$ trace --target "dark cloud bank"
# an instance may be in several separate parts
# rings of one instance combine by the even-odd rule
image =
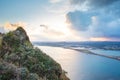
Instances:
[[[82,31],[86,31],[87,32],[92,31],[92,35],[91,33],[90,37],[107,37],[113,39],[120,39],[120,0],[70,0],[70,2],[72,6],[75,5],[80,5],[80,6],[85,3],[88,3],[84,6],[88,6],[90,8],[86,11],[80,11],[80,10],[78,11],[76,10],[72,12],[67,13],[66,17],[68,22],[70,23],[72,28],[80,32]]]
[[[88,6],[101,7],[110,5],[115,2],[120,1],[118,0],[70,0],[70,3],[73,5],[81,5],[85,3],[86,1],[87,3]]]

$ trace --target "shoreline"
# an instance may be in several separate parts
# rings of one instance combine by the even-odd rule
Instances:
[[[57,47],[67,49],[74,50],[80,52],[82,52],[86,54],[95,55],[107,58],[116,60],[120,61],[120,56],[112,56],[106,55],[95,53],[86,49],[75,49],[68,47],[55,46],[48,46],[51,47]],[[39,46],[43,46],[41,45],[36,45]]]
[[[82,52],[88,54],[95,55],[108,58],[120,61],[120,56],[110,56],[101,54],[95,53],[86,49],[79,49],[67,48],[63,47],[61,48],[74,50],[80,52]]]

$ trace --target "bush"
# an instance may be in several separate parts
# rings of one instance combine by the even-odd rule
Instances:
[[[40,80],[39,76],[35,73],[31,73],[28,78],[28,80]]]
[[[19,78],[22,80],[27,80],[28,76],[29,76],[29,72],[27,68],[19,68],[18,70],[19,74]]]

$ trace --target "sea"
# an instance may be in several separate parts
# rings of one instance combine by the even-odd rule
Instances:
[[[120,42],[33,42],[34,45],[38,47],[45,53],[51,57],[57,62],[61,65],[62,69],[68,73],[66,74],[70,79],[71,80],[120,80],[120,60],[116,60],[116,59],[109,58],[102,56],[90,54],[87,53],[82,51],[78,51],[79,49],[82,50],[88,50],[97,54],[100,54],[110,56],[114,56],[120,58]]]

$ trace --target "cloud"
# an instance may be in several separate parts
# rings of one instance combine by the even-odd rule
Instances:
[[[120,0],[70,0],[71,6],[74,7],[74,12],[76,10],[85,11],[92,12],[105,13],[113,15],[116,17],[120,17]]]
[[[51,29],[46,29],[48,30],[44,30],[44,35],[46,35],[50,37],[55,36],[53,37],[58,37],[59,35],[59,37],[63,35],[64,35],[64,33]]]
[[[112,15],[117,18],[119,17],[120,19],[120,0],[118,1],[117,2],[113,4],[108,7],[106,7],[104,11],[106,11],[104,12]]]
[[[64,35],[65,34],[61,32],[54,29],[49,28],[49,27],[50,26],[46,25],[43,24],[39,26],[43,27],[43,35],[55,36],[53,37],[57,36],[56,37]]]
[[[51,4],[52,3],[57,3],[63,1],[61,0],[49,0]]]
[[[78,36],[77,33],[74,33],[74,29],[73,31],[70,27],[69,30],[64,33],[64,30],[63,32],[58,30],[52,29],[51,30],[50,26],[45,25],[49,28],[46,29],[46,27],[40,27],[45,29],[42,29],[42,30],[41,34],[37,36],[38,38],[38,36],[42,39],[46,40],[47,42],[47,40],[50,41],[80,41],[78,40],[84,41],[85,39],[81,37]]]
[[[30,38],[32,41],[36,40],[47,41],[60,40],[62,39],[60,38],[64,36],[64,33],[58,30],[56,30],[53,28],[51,28],[51,26],[43,24],[41,24],[40,27],[38,27],[34,29],[31,31],[31,29],[28,30],[28,33],[30,33]]]
[[[7,22],[3,25],[0,25],[0,32],[4,33],[10,31],[14,30],[19,27],[25,27],[26,25],[26,23],[22,22],[18,22],[13,24],[9,22]]]
[[[73,9],[72,11],[78,10],[81,11],[95,12],[102,13],[107,13],[113,15],[117,17],[120,17],[120,0],[71,0],[69,1]]]
[[[48,29],[48,26],[43,24],[39,26],[47,29]]]
[[[4,27],[5,31],[9,31],[14,30],[19,27],[25,27],[26,25],[26,23],[22,22],[18,22],[13,24],[9,22],[5,23]]]
[[[105,37],[93,37],[89,39],[92,41],[110,41],[110,39]]]
[[[102,7],[110,5],[114,3],[115,2],[120,1],[118,0],[70,0],[70,3],[74,5],[81,5],[85,3],[86,3],[86,6],[93,7]]]
[[[84,36],[82,37],[90,38],[90,40],[93,40],[93,39],[98,40],[103,40],[101,39],[108,40],[120,40],[120,30],[119,32],[120,28],[119,26],[120,24],[120,20],[119,16],[118,18],[110,14],[97,12],[87,12],[75,11],[73,12],[69,12],[67,15],[67,20],[68,24],[71,24],[72,29],[76,30],[80,35],[78,36]],[[91,38],[92,36],[92,39]]]
[[[91,14],[84,12],[76,11],[74,12],[69,12],[66,16],[67,19],[67,23],[71,24],[72,27],[75,27],[73,28],[80,31],[84,31],[88,29],[86,28],[90,25],[91,21]]]
[[[119,32],[120,28],[119,26],[120,24],[120,19],[118,18],[119,19],[114,19],[111,15],[111,17],[107,15],[101,17],[99,14],[98,16],[94,16],[92,19],[92,24],[90,26],[91,31],[92,35],[90,36],[97,37],[105,37],[113,39],[116,38],[120,38],[120,30]]]
[[[57,15],[59,15],[57,14],[62,15],[68,11],[69,11],[70,6],[69,5],[69,0],[48,0],[53,4],[51,4],[48,6],[46,6],[47,13],[48,11],[51,15],[51,13],[54,14],[54,17],[56,13]]]
[[[118,40],[120,40],[120,30],[119,32],[120,28],[119,26],[120,24],[120,1],[118,0],[70,0],[71,6],[75,7],[74,8],[74,10],[70,11],[66,14],[66,18],[67,22],[72,29],[76,31],[79,35],[79,36],[83,36],[85,38],[89,38],[91,40],[115,40],[113,41]],[[84,8],[85,6],[86,8],[86,9]]]

